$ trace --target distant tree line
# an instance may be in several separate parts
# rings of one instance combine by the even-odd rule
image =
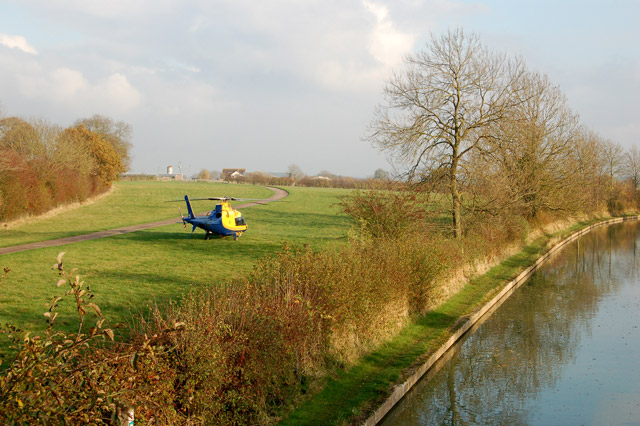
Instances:
[[[89,118],[77,120],[71,127],[64,128],[39,120],[27,120],[16,117],[0,118],[0,221],[8,221],[27,214],[39,214],[57,206],[82,200],[107,190],[115,179],[129,167],[131,127],[127,124],[98,115]]]
[[[274,176],[268,173],[259,171],[246,173],[240,177],[228,179],[236,183],[242,183],[258,185],[275,186],[293,186],[338,188],[357,189],[389,187],[392,178],[390,174],[382,169],[376,170],[372,178],[359,178],[337,175],[325,170],[320,172],[314,176],[309,176],[303,172],[301,168],[295,164],[288,167],[288,176]],[[201,169],[201,171],[191,177],[194,179],[207,181],[210,180],[226,179],[220,171],[214,170]]]
[[[481,44],[477,36],[455,30],[433,38],[424,50],[406,59],[404,68],[387,81],[384,93],[386,101],[378,107],[367,137],[373,144],[389,154],[405,172],[406,180],[426,191],[444,191],[450,196],[453,234],[463,236],[463,215],[489,217],[519,215],[529,221],[551,216],[606,210],[615,215],[638,201],[638,153],[635,147],[626,152],[618,145],[594,133],[580,124],[577,115],[569,108],[565,95],[545,75],[529,70],[521,59],[494,53]]]

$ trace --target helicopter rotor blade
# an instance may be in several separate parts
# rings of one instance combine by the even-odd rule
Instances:
[[[236,198],[230,197],[204,197],[202,198],[190,198],[191,201],[214,200],[212,201],[232,201],[236,200]]]
[[[227,197],[205,197],[203,198],[190,198],[191,201],[200,201],[204,200],[221,201],[260,201],[264,199],[245,198]]]
[[[225,197],[205,197],[201,198],[189,198],[190,201],[202,201],[206,200],[213,201],[263,201],[264,199],[247,198]],[[167,200],[164,202],[184,202],[184,199],[175,199],[173,200]]]

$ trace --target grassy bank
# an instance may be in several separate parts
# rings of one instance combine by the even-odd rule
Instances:
[[[391,340],[361,359],[357,364],[345,370],[337,369],[330,373],[321,390],[301,404],[280,422],[281,425],[329,425],[352,424],[364,421],[390,393],[393,384],[402,382],[412,367],[418,364],[443,344],[449,337],[459,319],[468,315],[478,309],[494,296],[506,282],[510,281],[549,249],[549,243],[563,238],[596,221],[584,221],[552,234],[546,234],[525,247],[519,252],[492,268],[486,273],[472,280],[461,290],[435,309],[416,319]]]

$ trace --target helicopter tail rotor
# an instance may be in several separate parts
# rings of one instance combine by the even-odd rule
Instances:
[[[178,207],[179,211],[182,221],[184,229],[186,229],[186,222],[183,214],[180,207]]]

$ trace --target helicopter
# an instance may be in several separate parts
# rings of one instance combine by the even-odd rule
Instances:
[[[243,200],[249,200],[230,197],[217,197],[197,198],[189,199],[188,194],[183,197],[188,210],[188,216],[183,216],[181,209],[179,209],[183,225],[186,230],[186,223],[192,224],[192,235],[196,228],[201,228],[206,232],[204,240],[208,240],[212,235],[227,236],[232,236],[236,240],[249,228],[241,212],[234,209],[230,206],[230,201]],[[190,201],[196,201],[198,200],[209,200],[220,201],[216,204],[215,209],[203,216],[196,216],[194,215]],[[171,200],[174,201],[183,201],[181,200]]]

